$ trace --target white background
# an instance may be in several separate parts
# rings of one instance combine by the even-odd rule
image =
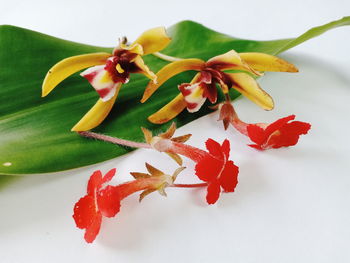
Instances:
[[[147,161],[170,173],[176,166],[164,156],[155,152],[140,150],[108,162],[90,167],[52,175],[38,175],[14,180],[0,190],[0,262],[223,262],[350,262],[350,210],[349,142],[350,50],[350,27],[336,29],[286,52],[282,57],[296,64],[300,70],[299,74],[269,73],[258,81],[275,98],[276,108],[271,112],[264,112],[245,99],[239,99],[235,105],[243,120],[254,122],[271,122],[281,117],[296,113],[298,120],[310,122],[313,126],[309,135],[303,136],[296,147],[260,152],[245,146],[249,141],[232,129],[223,132],[221,124],[216,122],[217,112],[178,129],[177,134],[191,133],[195,136],[188,143],[202,148],[207,137],[220,141],[228,137],[232,144],[231,157],[240,168],[239,183],[234,194],[223,194],[216,205],[206,206],[204,190],[169,189],[167,199],[155,194],[149,196],[139,205],[136,195],[125,200],[116,218],[104,220],[100,234],[92,245],[84,242],[82,230],[77,229],[71,216],[74,203],[84,194],[88,177],[96,168],[105,172],[117,166],[118,174],[112,183],[128,180],[128,171],[144,171],[143,163]],[[348,0],[326,1],[270,1],[162,1],[1,1],[0,23],[21,26],[66,39],[100,46],[114,46],[118,37],[124,35],[132,39],[145,30],[160,25],[169,26],[181,20],[192,19],[221,32],[243,38],[267,40],[297,36],[313,26],[317,26],[350,14],[350,5]],[[178,181],[195,181],[191,176],[192,162],[186,162],[187,168]]]

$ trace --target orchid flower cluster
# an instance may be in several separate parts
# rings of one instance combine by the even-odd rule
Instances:
[[[85,229],[85,240],[89,243],[93,242],[99,232],[103,217],[114,217],[120,210],[122,200],[133,193],[140,192],[140,201],[149,194],[157,191],[162,195],[166,195],[165,189],[169,187],[187,188],[207,187],[206,200],[208,204],[216,204],[221,192],[234,192],[238,182],[239,169],[230,158],[230,142],[226,139],[221,144],[210,138],[206,141],[206,151],[184,143],[190,138],[191,134],[174,137],[176,126],[174,121],[166,132],[154,136],[150,130],[141,127],[145,139],[144,143],[130,141],[88,131],[102,123],[112,109],[122,85],[128,82],[131,73],[141,73],[150,79],[140,102],[145,103],[167,80],[183,72],[191,70],[198,71],[193,79],[178,85],[179,94],[166,105],[147,118],[151,123],[160,124],[170,121],[185,109],[191,113],[198,111],[207,100],[213,105],[212,109],[219,109],[219,120],[223,121],[225,130],[231,125],[240,133],[250,138],[253,143],[248,145],[259,150],[292,146],[298,142],[299,136],[308,132],[311,127],[309,123],[294,121],[294,115],[279,119],[271,124],[261,123],[246,124],[238,116],[231,102],[229,91],[234,89],[265,110],[272,110],[274,106],[273,99],[257,83],[256,78],[263,75],[265,71],[280,72],[298,72],[297,68],[289,62],[271,55],[253,52],[247,53],[238,53],[232,50],[205,61],[196,58],[182,59],[159,53],[172,41],[162,26],[145,32],[131,44],[127,44],[127,39],[123,38],[111,54],[102,52],[69,57],[59,62],[50,69],[44,80],[42,88],[42,96],[46,96],[61,82],[74,73],[84,70],[80,75],[86,79],[99,95],[98,101],[72,129],[82,136],[129,147],[151,149],[168,154],[180,166],[170,175],[161,171],[150,164],[146,163],[148,173],[132,172],[133,180],[117,185],[108,184],[117,172],[113,169],[103,176],[100,171],[94,172],[89,179],[86,195],[75,204],[73,217],[78,228]],[[183,156],[195,162],[195,174],[201,182],[194,184],[178,184],[174,182],[183,169]],[[165,66],[156,74],[144,63],[143,56],[150,54],[171,62]],[[218,93],[223,93],[225,100],[218,103]]]

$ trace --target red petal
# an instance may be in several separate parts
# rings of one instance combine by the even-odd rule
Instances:
[[[230,149],[230,142],[226,139],[225,139],[221,146],[222,151],[224,154],[226,158],[227,161],[229,159]]]
[[[278,130],[283,126],[289,122],[290,120],[294,120],[295,119],[295,115],[291,115],[286,117],[278,119],[278,120],[272,123],[267,127],[265,129],[265,133],[266,137],[270,136],[271,134],[277,130]]]
[[[223,161],[217,159],[212,157],[213,156],[208,155],[200,160],[196,165],[195,168],[196,174],[199,178],[200,179],[207,182],[210,182],[214,180],[218,177],[223,165]]]
[[[108,173],[107,171],[107,174],[103,177],[102,182],[103,183],[109,182],[114,176],[116,172],[116,168],[111,169]]]
[[[223,153],[221,147],[221,145],[217,142],[212,139],[208,139],[206,142],[206,147],[210,154],[217,158],[222,159],[224,158]]]
[[[120,196],[118,192],[118,187],[116,186],[112,186],[108,185],[107,187],[102,190],[98,193],[97,200],[98,208],[102,215],[106,217],[114,217],[120,210],[120,205],[121,207],[120,200]]]
[[[220,185],[218,181],[213,181],[215,182],[210,183],[207,188],[207,194],[206,199],[208,204],[215,204],[218,199],[220,195]]]
[[[88,195],[92,195],[93,196],[95,191],[99,189],[101,187],[102,183],[102,174],[100,170],[96,170],[91,176],[88,182],[87,191]]]
[[[83,197],[75,204],[73,217],[75,221],[77,227],[81,229],[85,229],[92,225],[96,217],[99,213],[95,205],[95,201],[93,197],[89,195],[87,195]]]
[[[261,145],[266,141],[267,137],[265,134],[264,129],[260,127],[259,126],[254,124],[251,124],[247,126],[247,132],[249,137],[252,141],[258,145]]]
[[[247,145],[258,150],[264,150],[260,145],[254,144],[249,144]]]
[[[280,134],[275,142],[271,142],[271,146],[274,148],[286,147],[296,145],[299,139],[300,135],[304,134],[308,134],[307,133],[311,127],[312,126],[308,123],[296,121],[294,121],[280,128]]]
[[[232,162],[234,161],[228,161],[226,164],[224,169],[219,179],[221,186],[224,190],[226,192],[233,192],[238,182],[238,176],[239,168]]]
[[[92,223],[86,230],[84,237],[87,243],[91,243],[94,241],[96,237],[99,232],[101,226],[102,218],[101,214],[97,214]]]

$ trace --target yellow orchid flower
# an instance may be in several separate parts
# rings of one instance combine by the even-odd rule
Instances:
[[[100,96],[97,102],[72,129],[72,131],[84,131],[89,130],[99,125],[107,116],[111,110],[114,104],[121,86],[129,81],[129,73],[140,73],[151,79],[152,83],[156,83],[157,77],[144,63],[142,56],[160,51],[168,45],[171,39],[166,34],[165,28],[161,27],[157,27],[144,32],[136,41],[129,45],[126,44],[126,38],[121,42],[118,47],[114,49],[112,54],[108,53],[94,53],[75,56],[67,58],[59,62],[50,69],[46,75],[42,87],[42,97],[47,96],[58,84],[71,75],[81,70],[86,69],[80,75],[87,79]]]
[[[214,57],[205,62],[199,59],[186,59],[174,61],[164,67],[156,74],[158,83],[150,82],[146,88],[141,101],[143,103],[165,82],[172,77],[182,72],[190,70],[194,70],[198,72],[190,83],[184,83],[178,86],[180,93],[171,101],[157,112],[147,118],[153,123],[160,124],[169,121],[175,117],[186,108],[190,112],[197,112],[207,99],[212,103],[215,103],[217,99],[217,89],[216,87],[217,83],[225,94],[228,94],[229,88],[233,88],[259,106],[266,110],[270,110],[274,108],[274,103],[270,95],[260,88],[258,84],[251,75],[261,76],[263,71],[288,72],[298,72],[298,69],[292,64],[274,56],[262,53],[239,53],[232,50],[228,52]],[[224,72],[228,70],[237,70],[237,73]]]

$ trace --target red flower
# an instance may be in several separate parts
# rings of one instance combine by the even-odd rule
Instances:
[[[113,177],[115,175],[116,169],[111,169],[106,175],[102,177],[101,171],[95,171],[90,178],[87,187],[87,194],[83,197],[75,204],[73,217],[78,228],[86,230],[84,237],[86,242],[90,243],[94,241],[100,229],[102,218],[102,216],[111,217],[115,216],[120,211],[120,199],[115,187],[111,186],[103,187],[103,184],[109,182]]]
[[[308,123],[297,121],[288,122],[295,119],[295,115],[291,115],[280,119],[268,125],[260,124],[249,124],[247,127],[247,134],[249,137],[255,144],[250,144],[251,147],[261,150],[272,148],[276,148],[292,146],[297,144],[300,135],[306,134],[312,126]]]
[[[207,194],[206,199],[209,204],[214,204],[218,199],[222,188],[224,192],[234,192],[236,186],[238,182],[238,178],[237,180],[239,170],[237,166],[230,160],[228,160],[229,156],[230,148],[230,144],[228,140],[225,140],[221,145],[217,142],[209,138],[206,142],[206,147],[209,153],[202,158],[196,165],[195,169],[196,171],[196,175],[202,180],[208,183]]]
[[[104,184],[110,181],[113,177],[115,175],[116,169],[111,169],[103,178],[100,171],[95,171],[90,178],[87,187],[87,194],[83,197],[75,204],[73,217],[78,228],[86,230],[84,237],[87,243],[92,243],[99,232],[102,220],[102,216],[109,217],[114,217],[119,212],[121,205],[121,200],[134,193],[139,191],[143,191],[140,195],[140,201],[147,195],[153,192],[158,191],[161,195],[166,195],[165,188],[172,185],[177,176],[185,167],[180,167],[174,172],[172,176],[166,174],[152,166],[146,163],[146,167],[149,173],[150,174],[134,172],[130,174],[137,180],[130,181],[114,186],[108,185],[104,187]]]

